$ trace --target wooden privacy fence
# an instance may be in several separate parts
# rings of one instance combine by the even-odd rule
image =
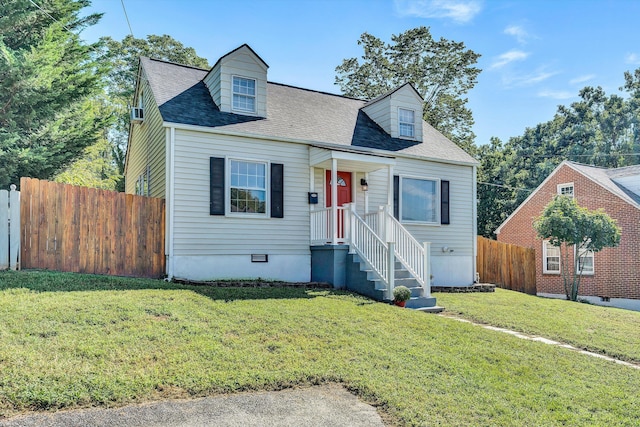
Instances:
[[[162,277],[165,271],[164,232],[165,200],[57,183],[23,177],[20,182],[22,227],[21,266],[26,269],[32,268],[85,273],[141,277]]]
[[[494,284],[501,288],[513,290],[533,295],[536,295],[536,280],[535,249],[499,242],[478,236],[477,241],[477,270],[482,282]]]
[[[20,192],[16,191],[16,186],[11,184],[11,191],[4,190],[0,190],[0,270],[10,269],[15,270],[19,268],[20,240]]]

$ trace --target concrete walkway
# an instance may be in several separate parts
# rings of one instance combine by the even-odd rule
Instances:
[[[537,336],[531,336],[515,331],[507,329],[479,323],[477,323],[457,317],[445,314],[443,316],[451,319],[481,327],[486,329],[504,333],[523,339],[533,341],[539,342],[564,348],[586,355],[602,359],[622,365],[636,369],[640,369],[640,364],[624,361],[601,354],[581,349],[568,344]]]
[[[0,426],[7,427],[82,427],[88,426],[99,427],[174,427],[209,426],[226,427],[281,426],[285,427],[312,426],[327,427],[331,426],[384,427],[382,420],[375,408],[362,402],[339,385],[324,385],[315,387],[268,392],[244,393],[189,400],[173,400],[157,402],[114,409],[86,409],[18,416],[4,421],[0,420]]]

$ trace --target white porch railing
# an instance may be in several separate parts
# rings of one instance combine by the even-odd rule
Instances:
[[[389,242],[385,243],[381,238],[355,211],[355,205],[351,204],[348,212],[350,237],[350,249],[355,251],[372,269],[385,286],[388,292],[387,298],[391,298],[394,286],[395,263],[394,256],[394,242]]]
[[[0,190],[0,270],[10,269],[17,270],[20,265],[19,261],[20,247],[20,192],[16,191],[16,186],[11,184],[11,191]]]
[[[394,285],[395,264],[396,258],[408,270],[424,290],[424,297],[430,297],[430,242],[419,243],[410,233],[390,212],[391,206],[381,206],[378,212],[364,214],[362,218],[356,213],[354,204],[349,204],[339,208],[337,213],[338,241],[342,243],[349,243],[351,250],[356,252],[372,269],[378,277],[385,285],[391,297]],[[335,243],[331,207],[311,211],[311,244],[320,244]]]
[[[426,297],[430,297],[430,242],[419,243],[403,225],[395,218],[391,212],[391,206],[380,206],[379,211],[374,213],[365,214],[364,217],[366,223],[380,236],[386,241],[395,242],[395,254],[397,258],[423,288]]]
[[[349,234],[347,229],[348,225],[345,221],[345,207],[343,206],[337,208],[337,229],[335,235],[337,241],[334,242],[334,230],[332,218],[332,207],[318,209],[311,211],[311,245],[319,245],[343,242],[348,238]]]

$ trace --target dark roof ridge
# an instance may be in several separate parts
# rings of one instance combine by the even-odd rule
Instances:
[[[286,84],[270,81],[267,82],[267,83],[285,87],[307,91],[325,95],[333,96],[345,99],[355,100],[357,101],[366,102],[366,100],[361,99],[339,94],[332,93],[318,90],[312,89]]]
[[[150,57],[142,56],[139,58],[143,59],[141,58],[147,59],[151,61],[161,62],[166,64],[173,65],[185,68],[189,68],[201,71],[207,71],[207,72],[211,69],[206,68],[202,68],[190,65],[183,64],[171,61]]]

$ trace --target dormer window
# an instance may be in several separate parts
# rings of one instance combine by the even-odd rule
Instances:
[[[235,111],[247,113],[256,113],[256,80],[252,79],[235,76],[233,76],[233,110]]]
[[[399,137],[414,138],[415,134],[415,114],[413,110],[398,108]]]

